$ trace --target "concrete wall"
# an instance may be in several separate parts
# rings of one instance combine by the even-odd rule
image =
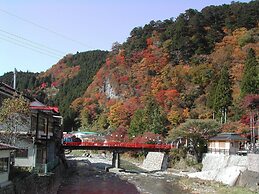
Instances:
[[[248,157],[246,156],[231,155],[217,154],[209,153],[204,156],[202,163],[203,163],[203,167],[201,172],[194,173],[187,175],[190,177],[194,177],[207,180],[213,180],[218,181],[231,186],[235,185],[238,178],[241,173],[245,171],[248,167]]]
[[[0,172],[0,185],[1,187],[1,183],[7,182],[9,179],[10,163],[10,152],[12,151],[8,150],[0,150],[0,158],[8,158],[8,171],[6,172]]]
[[[251,171],[255,172],[259,172],[259,154],[248,154],[248,170]]]
[[[208,153],[204,155],[202,163],[203,165],[202,171],[213,170],[224,168],[232,166],[248,167],[248,159],[246,156],[230,155],[218,154]]]
[[[24,167],[35,167],[36,148],[36,146],[34,147],[32,142],[26,141],[28,140],[19,140],[18,142],[17,140],[16,146],[19,148],[28,148],[28,156],[27,158],[15,157],[15,166]]]
[[[156,171],[165,170],[167,168],[168,156],[167,154],[159,152],[149,152],[142,164],[141,168],[151,171]]]

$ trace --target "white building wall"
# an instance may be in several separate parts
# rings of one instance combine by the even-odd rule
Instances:
[[[225,142],[225,149],[230,149],[231,147],[231,146],[230,142]]]
[[[15,166],[24,167],[35,167],[36,148],[36,146],[34,146],[32,142],[23,141],[19,141],[16,146],[19,148],[23,149],[27,148],[28,150],[28,157],[26,158],[15,157]]]
[[[10,163],[10,152],[12,151],[8,150],[0,150],[0,158],[8,158],[8,170],[7,172],[3,172],[1,173],[0,171],[0,186],[1,184],[2,183],[7,182],[9,179]]]

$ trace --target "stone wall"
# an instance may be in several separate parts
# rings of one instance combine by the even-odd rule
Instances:
[[[248,154],[248,170],[251,171],[255,172],[259,172],[259,154]]]
[[[224,168],[233,166],[246,167],[248,166],[248,159],[246,156],[230,155],[219,154],[207,153],[209,154],[205,154],[202,162],[203,166],[202,171],[212,170],[216,170]]]
[[[149,152],[146,157],[141,167],[142,168],[149,171],[155,171],[166,170],[168,161],[168,155],[166,153],[156,152]]]
[[[62,179],[63,166],[61,165],[60,165],[54,169],[52,173],[50,173],[47,175],[42,175],[32,174],[23,178],[21,178],[18,180],[14,181],[14,190],[16,194],[44,194],[57,193],[58,188],[60,183]]]
[[[246,187],[257,193],[259,193],[259,173],[257,172],[247,170],[243,172],[242,171],[240,178],[239,176],[237,183],[235,184],[242,187]]]
[[[238,178],[241,173],[245,171],[248,167],[248,157],[246,156],[231,155],[217,154],[206,154],[204,157],[202,162],[203,164],[202,172],[200,172],[189,174],[190,177],[194,177],[206,180],[213,180],[221,182],[232,186],[235,185]]]
[[[4,187],[0,187],[0,194],[14,194],[14,189],[13,184],[11,184],[9,185]]]

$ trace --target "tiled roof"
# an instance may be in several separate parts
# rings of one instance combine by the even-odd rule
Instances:
[[[248,139],[243,137],[238,134],[234,133],[221,133],[216,136],[209,139],[211,141],[248,141]]]
[[[40,110],[45,111],[43,110],[48,111],[52,111],[56,113],[59,113],[59,111],[58,107],[55,107],[47,106],[38,101],[34,101],[30,103],[30,109],[35,110]]]
[[[0,143],[0,150],[11,150],[18,149],[16,147],[6,144]]]

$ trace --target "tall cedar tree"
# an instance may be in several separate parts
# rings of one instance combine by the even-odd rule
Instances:
[[[168,121],[162,109],[157,103],[154,99],[150,98],[149,100],[148,98],[147,104],[144,110],[146,119],[147,127],[148,132],[152,132],[156,134],[161,134],[162,136],[166,136],[168,131],[166,127],[168,125]]]
[[[143,109],[140,109],[136,110],[131,120],[129,131],[129,135],[132,137],[136,136],[141,135],[146,131],[147,131],[147,125],[145,117],[145,111]]]
[[[129,130],[129,134],[131,137],[136,136],[142,135],[145,132],[151,132],[155,134],[159,134],[165,137],[167,134],[168,130],[166,126],[168,125],[168,121],[161,107],[157,104],[155,100],[151,97],[152,98],[149,98],[146,105],[144,109],[140,109],[136,111],[135,112],[131,121]]]
[[[231,85],[232,85],[230,76],[228,70],[227,66],[224,66],[222,70],[221,71],[219,82],[218,81],[217,85],[214,98],[214,103],[213,108],[217,116],[220,116],[221,118],[225,117],[226,118],[226,116],[228,108],[232,103],[232,89]],[[225,120],[226,123],[226,119]]]
[[[243,77],[241,85],[241,96],[243,97],[248,94],[259,94],[259,88],[258,63],[256,59],[255,51],[253,49],[249,49],[246,60],[245,64]]]

